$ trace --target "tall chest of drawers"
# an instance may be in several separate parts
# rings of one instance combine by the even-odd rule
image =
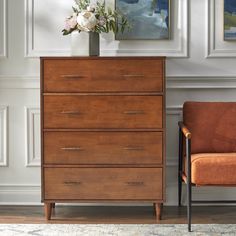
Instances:
[[[42,172],[42,201],[45,205],[46,218],[50,220],[52,207],[57,203],[62,202],[149,202],[154,204],[157,218],[161,219],[161,207],[165,199],[165,58],[159,57],[45,57],[41,59],[41,126]]]

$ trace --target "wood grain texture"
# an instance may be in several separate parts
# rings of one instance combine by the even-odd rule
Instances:
[[[55,60],[51,59],[49,60],[45,59],[44,64],[44,80],[45,78],[44,89],[45,92],[103,92],[108,91],[117,92],[121,91],[123,92],[127,91],[140,92],[158,92],[162,91],[163,60],[159,59],[153,60],[142,60],[135,58],[129,60],[119,59],[114,60],[110,59],[98,58],[94,60],[86,59],[82,60]]]
[[[162,128],[162,96],[124,96],[120,97],[113,95],[115,96],[44,96],[44,128]]]
[[[165,57],[47,57],[41,59],[41,109],[42,171],[42,201],[46,204],[45,208],[46,218],[50,218],[51,209],[55,202],[65,203],[70,202],[150,202],[155,203],[156,220],[159,220],[161,213],[161,204],[165,199]]]
[[[154,203],[154,206],[157,220],[161,220],[162,216],[162,209],[163,205],[160,203]]]
[[[44,163],[47,164],[162,164],[162,132],[82,132],[44,132]]]
[[[52,203],[50,203],[46,202],[45,204],[44,202],[44,206],[45,216],[48,221],[49,220],[51,219],[52,207]]]
[[[44,89],[43,91],[44,83],[44,65],[43,60],[44,59],[40,58],[40,140],[41,158],[41,194],[41,200],[43,203],[44,189],[44,173],[43,169],[44,161],[44,154],[43,156],[44,150],[44,134],[43,136],[44,130],[44,112],[43,101],[43,97]]]
[[[185,137],[185,138],[190,139],[191,139],[191,133],[187,127],[185,126],[183,122],[178,122],[178,124],[182,132]]]
[[[101,199],[121,199],[125,200],[136,199],[151,199],[149,200],[158,199],[162,199],[162,176],[162,168],[45,168],[45,200],[56,199],[76,199],[80,200],[87,199],[85,200],[94,199],[98,200]]]

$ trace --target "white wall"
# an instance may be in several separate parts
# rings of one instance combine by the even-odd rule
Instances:
[[[54,55],[70,55],[70,37],[63,37],[60,32],[63,27],[64,16],[69,15],[72,0],[0,0],[0,204],[40,204],[40,166],[39,111],[39,56]],[[224,42],[222,25],[223,13],[223,0],[171,0],[172,23],[171,41],[136,41],[114,42],[112,34],[101,37],[101,55],[168,55],[166,72],[167,80],[167,204],[176,204],[177,198],[177,121],[181,119],[181,109],[183,102],[187,100],[216,101],[236,101],[235,91],[236,85],[236,42]],[[209,198],[236,199],[236,189],[211,188],[197,190],[197,198],[211,199]],[[107,3],[113,5],[112,0]]]

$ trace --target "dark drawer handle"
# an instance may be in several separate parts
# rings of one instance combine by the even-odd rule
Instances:
[[[81,183],[82,182],[74,181],[65,181],[64,184],[67,185],[80,185]]]
[[[122,113],[129,115],[138,115],[136,114],[140,115],[138,114],[144,114],[146,113],[142,110],[131,110],[129,111],[125,111]]]
[[[70,151],[81,151],[84,150],[80,147],[62,147],[61,150]]]
[[[79,111],[61,111],[61,114],[76,115],[80,115],[83,114]]]
[[[143,186],[144,184],[144,182],[126,182],[127,185],[132,186]]]
[[[69,79],[81,79],[86,78],[86,76],[78,75],[61,75],[62,78]]]
[[[144,149],[144,147],[140,146],[128,146],[123,148],[124,150],[133,151],[143,151]]]
[[[136,77],[140,78],[145,76],[142,74],[126,74],[124,75],[123,76],[123,77],[128,78],[138,78]]]

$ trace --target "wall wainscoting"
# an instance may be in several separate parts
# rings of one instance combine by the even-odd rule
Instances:
[[[0,167],[5,166],[3,167],[7,166],[8,162],[8,106],[6,106],[0,105]]]
[[[0,0],[0,59],[6,58],[7,56],[7,0]]]
[[[205,76],[183,75],[176,76],[167,76],[166,81],[166,89],[170,90],[171,89],[236,89],[236,75],[229,75],[221,76],[217,75]],[[0,75],[0,89],[40,89],[40,80],[39,76],[4,76]]]
[[[203,77],[195,76],[168,76],[166,84],[167,90],[167,105],[166,109],[167,117],[167,187],[166,191],[167,195],[167,201],[166,205],[177,205],[177,176],[178,130],[177,123],[182,117],[182,105],[185,100],[212,100],[214,95],[214,99],[235,100],[234,89],[236,86],[236,76],[207,76]],[[27,170],[33,175],[40,176],[40,116],[39,103],[33,103],[36,105],[29,105],[30,97],[23,91],[30,91],[34,94],[39,94],[39,88],[40,84],[38,76],[0,76],[0,89],[12,91],[12,95],[15,99],[15,93],[21,91],[21,96],[20,100],[23,99],[20,105],[16,107],[14,103],[6,106],[0,105],[0,129],[4,131],[0,139],[0,153],[1,169],[4,171],[11,170],[14,166],[8,164],[8,157],[13,158],[10,152],[8,156],[8,142],[12,143],[12,138],[9,132],[12,128],[12,114],[22,117],[22,124],[24,133],[21,148],[24,149],[24,160],[20,162],[21,168],[27,174]],[[28,204],[40,205],[40,181],[38,176],[34,181],[35,184],[17,184],[13,181],[9,181],[5,180],[0,183],[0,190],[1,196],[0,204],[19,204],[23,205]],[[198,199],[216,199],[229,199],[236,195],[234,188],[228,188],[223,191],[218,188],[205,188],[207,189],[194,190],[194,196]],[[224,94],[223,98],[218,94]],[[201,99],[198,94],[202,95]],[[186,199],[184,196],[184,204]],[[12,112],[9,114],[8,110]],[[228,92],[232,90],[232,93]]]
[[[0,204],[40,204],[40,128],[39,117],[40,97],[39,93],[40,83],[39,75],[40,71],[39,56],[45,56],[70,55],[70,37],[65,37],[61,34],[64,18],[70,14],[73,1],[57,0],[47,0],[43,1],[37,0],[0,0],[0,197]],[[236,41],[223,41],[223,0],[177,0],[171,2],[171,40],[146,40],[116,41],[112,34],[101,35],[101,55],[142,56],[167,56],[166,71],[166,88],[167,94],[166,98],[167,152],[167,205],[177,205],[177,173],[178,131],[177,122],[182,119],[182,105],[186,100],[199,101],[236,101],[236,72],[235,68],[236,62]],[[206,188],[193,190],[197,199],[218,199],[223,200],[236,198],[236,188]],[[114,8],[114,0],[106,0],[106,4]]]
[[[41,155],[40,134],[40,109],[37,107],[32,106],[28,106],[26,107],[25,108],[25,121],[26,121],[25,125],[26,129],[25,133],[26,135],[26,167],[33,167],[40,166],[41,159]]]
[[[101,38],[101,47],[100,54],[104,56],[114,56],[118,55],[125,56],[130,55],[145,56],[156,55],[172,57],[178,57],[183,58],[188,57],[188,47],[189,6],[189,0],[181,0],[177,1],[171,1],[171,6],[172,18],[178,21],[170,21],[173,25],[171,35],[171,40],[147,40],[149,41],[139,40],[130,42],[126,40],[122,41],[115,41],[113,34],[103,34]],[[42,56],[59,56],[70,55],[69,40],[67,36],[67,38],[58,33],[57,28],[53,29],[50,29],[50,25],[55,23],[58,18],[62,19],[70,13],[71,6],[71,2],[66,2],[62,0],[50,0],[46,6],[53,9],[56,4],[57,6],[57,18],[54,17],[46,11],[42,12],[45,8],[45,4],[39,0],[25,0],[25,25],[26,29],[25,34],[25,57],[29,57],[32,58]],[[113,8],[114,6],[114,1],[110,0],[106,0],[106,4]],[[48,36],[55,40],[47,41]],[[42,24],[38,24],[40,19]],[[44,29],[40,26],[44,24]]]

